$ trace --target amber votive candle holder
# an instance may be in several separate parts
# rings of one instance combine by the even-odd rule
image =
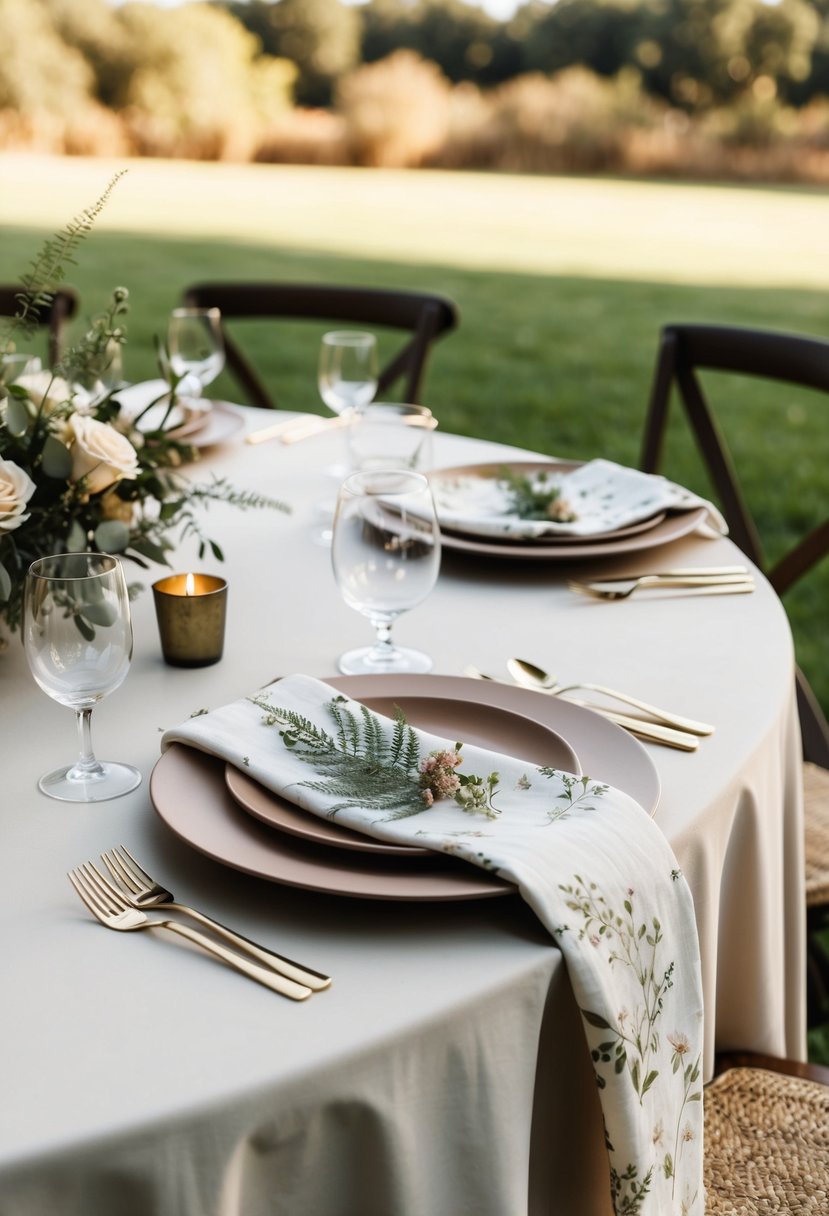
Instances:
[[[163,657],[168,664],[184,667],[196,667],[214,664],[222,658],[226,618],[227,584],[224,579],[212,575],[190,573],[167,576],[152,585]]]

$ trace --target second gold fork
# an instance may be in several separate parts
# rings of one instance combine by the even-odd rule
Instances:
[[[176,902],[172,893],[158,883],[143,869],[125,846],[120,846],[102,854],[102,859],[113,878],[120,886],[123,898],[132,906],[138,909],[157,907],[178,911],[209,928],[239,949],[279,973],[315,991],[324,990],[331,985],[331,977],[308,969],[253,942],[190,906]]]

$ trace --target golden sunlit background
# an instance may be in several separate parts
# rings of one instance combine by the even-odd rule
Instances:
[[[362,5],[335,0],[218,0],[207,3],[108,3],[104,0],[1,0],[5,50],[0,75],[1,145],[77,155],[157,156],[244,161],[508,170],[514,172],[624,172],[749,180],[825,181],[829,173],[829,11],[825,0],[557,0],[538,0],[494,10],[457,0],[370,0]]]

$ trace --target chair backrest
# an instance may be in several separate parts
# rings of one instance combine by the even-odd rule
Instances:
[[[40,309],[38,324],[48,330],[48,361],[50,368],[57,363],[63,352],[66,324],[77,314],[79,299],[76,291],[68,286],[55,290],[50,304]],[[11,317],[17,313],[22,289],[19,285],[0,285],[0,316]]]
[[[675,385],[702,457],[710,474],[733,540],[764,572],[780,596],[829,553],[829,518],[821,520],[770,568],[766,562],[758,530],[746,503],[726,441],[699,380],[698,371],[731,372],[829,392],[829,342],[798,335],[724,326],[688,324],[664,327],[649,402],[640,466],[647,472],[656,472],[662,459],[671,394]],[[798,671],[798,700],[805,755],[829,769],[829,725],[804,675]]]
[[[320,320],[326,323],[380,327],[408,331],[409,336],[400,350],[380,371],[376,399],[382,399],[396,382],[402,381],[404,401],[418,404],[426,363],[433,342],[458,324],[458,309],[448,297],[427,293],[342,286],[272,282],[212,282],[190,286],[183,295],[185,306],[199,308],[219,307],[223,319],[281,318],[286,319]],[[277,400],[266,388],[235,340],[223,325],[227,366],[242,386],[252,404],[265,408],[276,408]]]

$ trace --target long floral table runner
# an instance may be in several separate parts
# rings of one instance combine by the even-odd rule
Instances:
[[[702,1213],[702,1000],[698,942],[691,894],[660,829],[631,797],[599,780],[533,765],[485,749],[441,739],[408,725],[402,715],[386,719],[309,676],[293,675],[218,710],[200,714],[162,736],[162,749],[181,742],[227,760],[273,791],[312,812],[383,840],[409,843],[461,858],[515,884],[563,952],[583,1023],[603,1108],[614,1210],[620,1216],[689,1216]]]

